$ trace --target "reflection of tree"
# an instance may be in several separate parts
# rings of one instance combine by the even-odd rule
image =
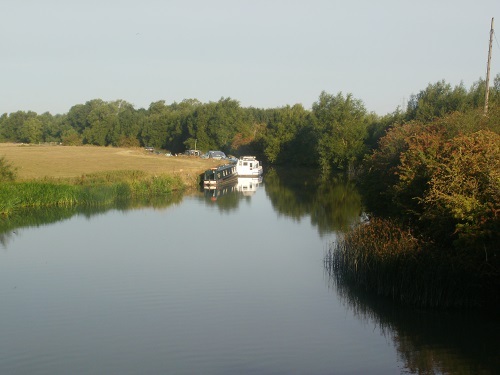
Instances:
[[[167,197],[158,197],[148,200],[126,200],[122,200],[109,205],[97,206],[50,207],[32,208],[19,210],[8,216],[0,216],[0,242],[4,247],[11,239],[13,234],[18,228],[31,227],[36,227],[49,224],[68,219],[75,215],[82,215],[89,218],[106,212],[112,209],[125,210],[146,207],[164,208],[169,206],[182,200],[182,194],[173,193]]]
[[[344,305],[351,309],[356,317],[364,321],[372,321],[377,325],[384,336],[391,338],[405,367],[407,372],[414,374],[479,374],[490,375],[498,373],[500,365],[499,349],[500,321],[494,317],[484,316],[480,313],[419,310],[397,306],[390,301],[380,299],[371,295],[367,295],[348,286],[330,272],[329,277],[331,284],[336,291]]]
[[[270,170],[265,177],[265,188],[275,210],[279,213],[299,220],[303,217],[310,216],[312,224],[318,227],[320,235],[334,231],[344,230],[358,220],[362,212],[361,198],[353,184],[349,182],[345,182],[341,179],[326,181],[322,181],[318,178],[318,174],[308,170],[287,169],[289,170]]]

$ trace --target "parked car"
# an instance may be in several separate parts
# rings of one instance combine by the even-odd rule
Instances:
[[[200,150],[186,150],[185,153],[185,155],[192,156],[200,156],[201,154]]]
[[[227,157],[224,152],[220,151],[208,151],[208,152],[200,157],[205,158],[210,158],[219,160],[224,159],[224,160],[228,158]]]

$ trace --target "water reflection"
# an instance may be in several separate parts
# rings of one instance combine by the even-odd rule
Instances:
[[[44,207],[25,209],[20,210],[8,216],[4,216],[0,215],[0,243],[4,248],[14,236],[20,234],[19,229],[30,227],[37,227],[54,223],[66,220],[76,215],[80,215],[89,218],[106,213],[110,210],[116,210],[125,211],[145,207],[164,208],[181,202],[183,197],[181,193],[175,193],[162,197],[157,197],[151,200],[121,200],[108,205],[100,206],[82,206],[49,208]]]
[[[410,374],[497,374],[500,367],[499,345],[500,329],[500,322],[498,316],[479,312],[436,311],[404,308],[386,300],[366,294],[347,285],[337,278],[328,270],[329,284],[337,293],[339,299],[359,320],[374,322],[379,328],[381,333],[392,341],[397,350],[399,359]]]
[[[270,169],[266,174],[264,183],[262,176],[255,178],[239,178],[234,182],[215,189],[201,189],[200,196],[207,204],[216,205],[219,211],[234,211],[238,209],[240,202],[250,200],[259,188],[263,188],[270,200],[274,210],[280,214],[298,221],[309,217],[312,224],[317,228],[321,236],[338,231],[344,230],[357,221],[362,213],[361,198],[354,185],[339,178],[327,182],[319,180],[314,171],[291,169],[286,170]],[[110,205],[95,207],[43,208],[23,210],[7,218],[0,216],[0,244],[6,245],[16,228],[44,225],[68,219],[75,215],[82,215],[89,217],[104,213],[112,209],[127,210],[143,207],[153,207],[164,208],[181,202],[183,198],[182,193],[174,194],[145,201],[120,201]]]
[[[259,188],[264,187],[266,194],[270,200],[274,210],[281,215],[292,218],[298,221],[309,217],[312,225],[318,228],[320,236],[345,230],[358,221],[362,213],[361,197],[357,189],[352,182],[346,181],[339,177],[328,181],[321,180],[315,172],[308,169],[269,169],[266,174],[263,181],[262,177],[258,178],[238,178],[238,181],[212,189],[204,189],[204,198],[212,204],[217,204],[218,209],[222,211],[229,211],[238,209],[241,200],[249,200]]]
[[[343,231],[359,220],[362,213],[361,197],[353,183],[344,180],[340,177],[327,181],[320,180],[313,170],[279,170],[275,169],[269,171],[265,177],[265,188],[275,210],[281,214],[299,220],[305,217],[310,217],[311,223],[318,228],[319,234],[322,236],[329,233]]]
[[[343,230],[358,220],[362,211],[361,199],[353,185],[339,178],[325,183],[306,171],[292,170],[269,170],[263,181],[239,181],[218,191],[202,191],[188,199],[175,195],[148,202],[122,202],[106,207],[26,210],[23,214],[0,219],[0,241],[18,250],[2,258],[2,307],[3,349],[0,365],[24,369],[32,363],[48,368],[60,366],[62,374],[82,362],[82,369],[92,360],[116,370],[106,373],[181,373],[237,373],[401,373],[429,374],[493,374],[499,367],[499,321],[471,314],[437,313],[400,308],[355,292],[328,274],[329,285],[335,293],[324,287],[322,276],[322,240],[319,235]],[[207,248],[205,239],[218,232],[223,227],[237,239],[248,238],[248,228],[267,235],[256,239]],[[27,231],[22,239],[18,228],[36,226],[67,220],[76,214],[91,219],[70,221],[43,231]],[[109,210],[124,211],[146,206],[162,208],[173,206],[166,213],[135,209],[124,215]],[[368,326],[365,321],[374,322],[386,340]],[[213,207],[230,215],[214,215]],[[93,356],[87,357],[88,347],[95,347]],[[65,235],[55,241],[61,230]],[[282,220],[277,215],[294,220]]]
[[[239,205],[239,200],[248,200],[257,190],[261,185],[263,181],[262,176],[254,178],[244,178],[240,177],[236,180],[221,186],[211,186],[202,188],[203,194],[206,200],[211,202],[213,204],[217,204],[218,208],[223,211],[226,210],[228,211],[237,209]]]
[[[240,193],[245,196],[250,196],[254,195],[257,190],[262,183],[263,182],[263,178],[264,177],[261,176],[257,177],[239,177],[237,183],[237,188]]]

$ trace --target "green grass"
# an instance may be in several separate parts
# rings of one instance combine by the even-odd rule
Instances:
[[[57,180],[51,179],[23,182],[5,182],[0,185],[0,214],[9,215],[17,210],[25,208],[50,207],[93,206],[103,206],[126,200],[138,200],[145,201],[170,194],[174,191],[185,189],[182,180],[175,176],[152,176],[140,171],[114,171],[83,175],[78,178]]]

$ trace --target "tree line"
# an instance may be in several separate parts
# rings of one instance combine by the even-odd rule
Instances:
[[[218,149],[237,156],[250,153],[259,156],[265,163],[278,165],[285,164],[318,167],[325,173],[338,170],[349,171],[356,169],[367,154],[377,147],[378,140],[395,124],[413,121],[428,121],[455,112],[466,112],[484,106],[485,81],[480,80],[468,89],[462,84],[453,87],[444,81],[440,81],[411,96],[406,108],[396,108],[394,112],[381,116],[367,110],[363,102],[350,94],[322,92],[310,110],[299,104],[267,109],[240,106],[239,101],[229,98],[222,98],[216,102],[203,103],[195,99],[188,99],[170,104],[162,100],[150,104],[149,108],[136,108],[125,100],[107,101],[96,99],[75,105],[66,113],[53,115],[48,112],[38,114],[32,111],[18,111],[0,116],[0,142],[45,143],[60,143],[64,145],[86,145],[132,147],[149,146],[176,153],[195,148],[202,150]],[[500,75],[496,76],[490,92],[490,105],[500,102]]]

